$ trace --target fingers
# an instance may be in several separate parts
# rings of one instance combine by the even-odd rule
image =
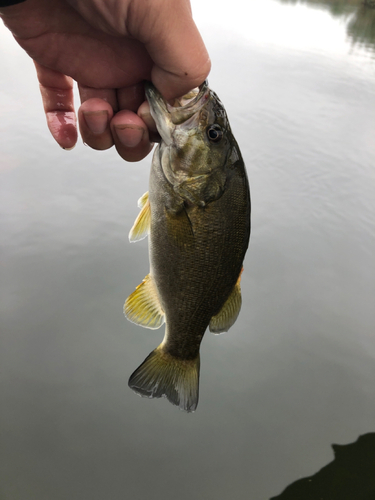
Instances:
[[[92,148],[98,150],[103,150],[108,149],[114,145],[121,157],[128,161],[138,161],[145,157],[151,150],[153,145],[150,142],[147,126],[142,119],[133,112],[128,110],[124,110],[119,112],[114,115],[111,106],[106,102],[100,99],[93,98],[83,103],[79,110],[79,117],[80,131],[83,141]]]
[[[138,115],[131,111],[127,110],[122,110],[115,114],[109,104],[101,99],[93,98],[84,102],[80,108],[78,113],[79,117],[80,131],[83,141],[92,148],[98,150],[105,150],[115,145],[117,151],[122,158],[130,162],[139,161],[149,154],[152,149],[153,145],[150,141],[148,129],[146,123]]]
[[[137,113],[139,117],[143,120],[146,125],[148,129],[149,135],[151,142],[160,142],[161,138],[159,134],[154,120],[151,115],[150,111],[150,107],[149,103],[145,100],[140,106]]]
[[[110,126],[110,122],[114,113],[111,105],[102,99],[98,98],[93,98],[84,102],[79,109],[78,113],[80,133],[83,140],[90,147],[97,150],[106,150],[113,146],[114,142]]]
[[[62,148],[67,149],[73,148],[77,141],[77,129],[73,98],[73,80],[65,75],[47,68],[39,64],[34,61],[40,86],[41,94],[48,127],[53,137]]]
[[[96,89],[80,86],[80,95],[83,102],[78,112],[80,131],[83,141],[94,149],[101,150],[110,148],[113,144],[122,158],[130,162],[142,160],[151,150],[154,145],[150,141],[147,125],[141,116],[136,115],[137,110],[144,98],[144,91],[142,83],[131,87],[116,90],[106,89]],[[122,109],[116,113],[112,110]]]
[[[141,104],[145,101],[145,96],[144,85],[142,82],[137,84],[123,88],[117,89],[117,98],[119,109],[123,109],[130,110],[136,112]]]
[[[138,115],[131,111],[124,110],[117,113],[112,120],[110,125],[116,148],[121,157],[130,162],[138,161],[144,158],[152,149],[153,145],[150,141],[148,130],[146,124]]]

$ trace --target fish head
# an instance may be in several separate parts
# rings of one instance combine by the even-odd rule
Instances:
[[[189,187],[190,192],[194,192],[190,201],[196,201],[200,204],[205,204],[203,200],[196,199],[207,196],[207,184],[210,183],[210,197],[217,197],[222,190],[225,179],[225,169],[230,157],[234,158],[232,154],[238,147],[232,134],[227,116],[223,105],[215,93],[210,90],[206,81],[199,87],[194,89],[184,96],[178,99],[172,104],[166,101],[152,84],[146,83],[146,94],[150,107],[151,114],[154,119],[161,138],[161,144],[158,152],[163,171],[168,181],[172,184],[176,191]],[[222,186],[214,189],[212,181],[213,177]]]

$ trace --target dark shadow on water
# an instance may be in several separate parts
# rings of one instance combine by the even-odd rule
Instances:
[[[354,46],[355,45],[370,49],[373,53],[375,50],[375,0],[279,0],[280,2],[288,4],[303,4],[328,9],[332,16],[344,18],[347,22],[347,33]]]
[[[369,433],[359,437],[356,442],[345,445],[332,445],[334,453],[334,460],[320,470],[315,475],[298,480],[290,485],[279,495],[271,498],[270,500],[375,500],[375,433]]]

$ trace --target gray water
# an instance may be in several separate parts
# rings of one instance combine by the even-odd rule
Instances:
[[[252,235],[242,280],[243,306],[238,322],[228,333],[217,337],[207,333],[202,343],[200,403],[195,414],[185,414],[165,401],[139,398],[126,386],[129,375],[162,339],[163,330],[151,331],[127,322],[121,310],[125,299],[148,272],[147,240],[130,245],[127,234],[138,212],[137,200],[147,189],[151,156],[136,164],[125,163],[114,151],[96,152],[80,143],[71,153],[61,150],[48,135],[33,67],[5,29],[0,27],[0,191],[1,277],[0,496],[2,500],[203,499],[207,500],[328,499],[375,500],[373,472],[375,451],[375,222],[375,13],[343,2],[254,0],[245,3],[241,0],[222,1],[194,0],[195,18],[209,49],[214,66],[208,82],[223,101],[247,165],[252,195]],[[331,444],[349,445],[361,437],[366,446],[353,445],[336,448],[336,461]],[[349,458],[336,467],[341,453]]]

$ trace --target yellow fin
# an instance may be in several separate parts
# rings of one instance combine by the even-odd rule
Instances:
[[[131,376],[128,384],[130,388],[140,395],[145,397],[154,398],[166,397],[170,402],[185,411],[190,412],[195,411],[198,403],[199,391],[199,380],[200,358],[199,354],[195,359],[187,360],[176,358],[164,351],[162,344],[152,352]]]
[[[164,312],[161,306],[156,288],[151,276],[147,275],[143,281],[127,299],[124,305],[124,313],[128,320],[136,324],[152,329],[158,329],[164,322]]]
[[[141,210],[134,223],[129,233],[129,238],[130,242],[134,242],[139,241],[143,239],[148,235],[150,227],[151,218],[151,214],[150,205],[148,197],[148,191],[138,200],[138,205]]]
[[[148,201],[149,199],[149,193],[147,192],[140,197],[137,203],[138,206],[141,210]]]
[[[237,282],[228,298],[224,304],[222,308],[217,315],[213,316],[209,324],[209,328],[212,333],[217,334],[222,333],[228,331],[235,322],[236,321],[240,311],[242,302],[240,282],[240,276]]]

